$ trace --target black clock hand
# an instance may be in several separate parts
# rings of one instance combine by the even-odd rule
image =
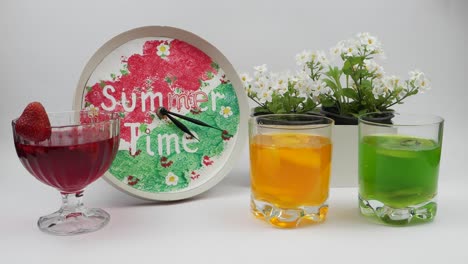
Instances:
[[[166,115],[169,117],[172,115],[176,116],[182,119],[193,123],[198,125],[215,129],[220,131],[224,131],[222,129],[212,126],[206,123],[196,119],[189,117],[184,116],[173,112],[169,111],[163,107],[160,107],[159,109],[159,113],[161,113],[161,115]]]
[[[193,133],[182,123],[170,115],[160,110],[161,115],[165,115],[166,116],[180,129],[184,132],[188,134],[199,141],[199,139],[193,135]]]

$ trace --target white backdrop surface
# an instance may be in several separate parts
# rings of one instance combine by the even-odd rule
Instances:
[[[58,0],[28,1],[3,0],[0,4],[0,119],[1,167],[5,169],[0,178],[0,198],[3,202],[0,223],[0,263],[21,263],[41,257],[44,262],[48,259],[53,263],[66,258],[73,263],[80,261],[78,256],[70,260],[70,255],[86,252],[83,257],[99,260],[112,259],[117,262],[133,259],[156,262],[165,260],[228,263],[297,260],[343,260],[364,263],[389,252],[397,259],[433,261],[451,256],[460,264],[468,255],[461,245],[468,243],[468,229],[461,220],[468,217],[466,203],[468,182],[466,168],[468,143],[464,138],[468,130],[466,108],[468,90],[466,85],[468,50],[468,1],[403,0],[389,1],[362,0],[358,1],[251,1],[247,0],[229,1],[160,1],[121,1],[62,1]],[[189,30],[207,40],[221,50],[239,72],[251,71],[253,66],[265,63],[274,71],[295,70],[294,55],[304,49],[322,49],[327,51],[340,40],[352,37],[355,33],[368,31],[382,41],[388,58],[382,62],[386,72],[405,77],[409,70],[417,68],[425,72],[432,80],[432,91],[411,98],[395,109],[400,111],[438,114],[446,119],[439,194],[441,209],[437,221],[429,225],[401,229],[371,225],[357,216],[356,188],[336,189],[332,191],[330,219],[327,223],[307,229],[283,231],[263,226],[250,217],[248,211],[248,158],[245,154],[233,172],[221,184],[197,199],[183,203],[147,204],[120,193],[101,180],[90,188],[86,202],[107,209],[113,217],[111,224],[100,232],[68,239],[48,236],[39,232],[34,225],[38,216],[53,211],[58,205],[58,197],[54,191],[34,180],[21,166],[14,152],[10,123],[30,101],[42,101],[48,111],[71,110],[76,84],[86,62],[103,43],[123,31],[146,25],[166,25]],[[382,236],[388,239],[376,244]]]

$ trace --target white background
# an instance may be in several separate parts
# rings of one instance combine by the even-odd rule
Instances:
[[[56,262],[61,259],[74,263],[85,261],[93,263],[107,258],[116,262],[139,260],[146,262],[184,261],[213,263],[285,261],[312,262],[322,260],[345,260],[349,262],[408,262],[414,260],[432,261],[449,259],[463,264],[467,256],[468,232],[465,221],[468,216],[466,157],[468,144],[465,138],[467,127],[466,103],[468,96],[466,83],[468,51],[468,1],[283,1],[178,1],[174,0],[133,1],[129,0],[97,1],[4,1],[0,2],[0,115],[0,166],[5,169],[0,178],[1,213],[0,218],[0,263],[23,263],[27,261]],[[10,123],[30,101],[41,101],[49,112],[71,109],[73,96],[79,76],[86,62],[103,43],[123,31],[146,25],[167,25],[189,30],[207,40],[220,49],[239,72],[250,71],[253,66],[266,63],[275,71],[295,70],[294,55],[304,49],[322,49],[327,51],[340,40],[352,37],[355,33],[367,31],[381,39],[388,58],[382,63],[387,73],[405,76],[410,69],[417,68],[425,72],[432,80],[432,91],[409,99],[396,110],[440,115],[446,119],[440,182],[438,219],[432,224],[407,228],[391,228],[368,223],[357,215],[356,188],[333,189],[331,195],[331,212],[325,224],[303,229],[285,231],[273,229],[254,220],[248,213],[248,158],[244,155],[233,172],[217,187],[195,199],[180,203],[152,204],[122,194],[101,180],[91,186],[85,196],[87,203],[108,209],[112,216],[111,224],[99,232],[70,238],[48,236],[39,232],[35,226],[36,218],[58,208],[58,195],[32,178],[20,165],[13,148]]]

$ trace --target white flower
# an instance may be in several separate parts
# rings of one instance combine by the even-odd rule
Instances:
[[[407,94],[407,90],[402,88],[401,86],[400,88],[396,90],[397,95],[396,93],[396,95],[398,98],[402,98],[403,97]]]
[[[301,67],[306,65],[307,61],[308,63],[310,59],[311,61],[311,54],[313,54],[309,51],[305,50],[300,53],[296,54],[295,59],[296,57],[296,64]]]
[[[366,33],[358,33],[357,36],[361,45],[366,48],[367,51],[378,54],[383,53],[383,52],[380,41],[375,37],[370,35],[368,32],[364,32]]]
[[[334,47],[329,50],[332,55],[340,55],[346,57],[361,55],[379,54],[383,59],[384,56],[381,42],[375,37],[370,35],[367,31],[364,33],[359,33],[356,35],[357,39],[350,39],[341,41]]]
[[[316,51],[315,55],[316,57],[316,61],[322,65],[324,67],[328,66],[329,64],[329,62],[324,51]]]
[[[255,92],[260,93],[265,90],[268,90],[270,86],[270,79],[266,76],[262,76],[259,78],[253,83],[254,89]]]
[[[421,75],[425,74],[424,73],[418,70],[412,70],[414,71],[410,71],[409,74],[410,76],[410,80],[413,81],[419,79]]]
[[[166,185],[170,186],[174,186],[177,185],[179,178],[178,176],[171,172],[169,172],[165,179]]]
[[[418,89],[422,92],[423,92],[430,89],[430,81],[426,78],[424,73],[420,71],[416,70],[409,72],[410,78],[410,82],[414,85],[416,89]]]
[[[373,84],[374,88],[372,90],[372,94],[374,94],[375,99],[378,99],[380,97],[385,95],[385,93],[390,92],[390,89],[387,84],[382,77],[377,79],[375,79]]]
[[[309,76],[309,74],[305,71],[301,71],[296,74],[296,75],[293,79],[293,80],[295,83],[294,88],[302,95],[310,95],[312,92],[312,80]]]
[[[282,96],[288,91],[288,87],[286,86],[276,86],[272,88],[273,93],[274,93],[278,94]]]
[[[344,43],[346,42],[343,41],[339,41],[341,42],[338,42],[336,46],[332,47],[330,50],[330,54],[334,56],[338,56],[341,55],[342,51],[344,47]]]
[[[88,110],[88,116],[92,118],[93,117],[97,117],[99,114],[99,108],[94,106],[95,105],[91,104],[87,107],[86,106],[86,110]]]
[[[221,106],[221,109],[219,113],[225,118],[228,118],[229,116],[233,115],[233,114],[232,110],[230,106]]]
[[[268,70],[266,64],[261,64],[263,65],[256,66],[254,67],[255,73],[254,71],[254,76],[258,78],[264,76],[267,72]]]
[[[250,77],[248,73],[241,73],[240,76],[240,78],[245,88],[247,86],[252,82],[252,78]]]
[[[327,84],[321,80],[318,80],[313,82],[312,87],[314,91],[313,90],[313,95],[314,97],[318,97],[318,96],[323,94],[327,94],[331,93],[331,89],[325,85]]]
[[[307,80],[306,80],[303,84],[301,96],[307,98],[314,94],[314,86],[313,82],[315,82],[311,79]]]
[[[258,93],[260,103],[264,104],[272,101],[272,91],[266,89]]]
[[[164,58],[170,55],[170,46],[164,43],[161,43],[161,44],[157,46],[157,55],[163,58]]]
[[[373,87],[372,92],[375,98],[377,99],[381,96],[383,96],[385,92],[384,91],[384,87],[382,86],[374,86],[374,89]]]
[[[282,73],[280,74],[271,74],[270,80],[272,85],[271,90],[275,93],[282,95],[283,95],[288,91],[289,75],[288,73]]]
[[[239,75],[242,82],[243,86],[245,90],[249,96],[252,94],[252,87],[251,85],[252,79],[247,73],[243,73]]]
[[[389,89],[386,85],[386,84],[382,78],[379,78],[375,80],[374,79],[372,92],[375,98],[377,99],[381,96],[383,96],[387,91],[388,93]]]
[[[304,50],[300,53],[296,55],[296,61],[297,65],[302,66],[306,66],[309,62],[321,64],[325,68],[329,63],[324,51],[312,51],[314,52]]]
[[[384,77],[384,81],[391,90],[396,90],[394,89],[400,86],[400,77],[392,75],[393,76],[388,76]]]
[[[369,73],[373,73],[377,78],[382,78],[384,75],[384,71],[383,67],[379,65],[373,60],[365,60],[364,63],[366,69]]]
[[[393,91],[399,91],[403,89],[400,85],[400,78],[396,76],[384,76],[386,77],[376,79],[374,80],[373,85],[374,86],[372,91],[374,95],[375,98],[389,94]]]
[[[253,96],[254,94],[254,90],[252,86],[250,84],[248,87],[244,87],[246,92],[248,96]]]
[[[342,43],[341,55],[346,56],[344,57],[349,57],[358,55],[358,43],[354,40],[347,40]]]

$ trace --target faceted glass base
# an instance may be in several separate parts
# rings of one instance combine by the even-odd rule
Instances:
[[[366,216],[374,217],[386,224],[395,225],[403,225],[419,223],[429,222],[433,220],[437,212],[437,208],[436,197],[435,197],[428,201],[420,204],[415,205],[411,205],[403,208],[394,208],[390,207],[379,201],[375,200],[366,200],[359,196],[359,204],[361,213]]]
[[[252,197],[251,200],[251,211],[257,218],[262,219],[267,222],[276,227],[283,228],[294,228],[299,226],[321,222],[325,220],[328,210],[328,206],[325,201],[325,203],[319,206],[302,206],[294,208],[279,208],[267,202],[258,200]]]
[[[49,215],[41,217],[38,221],[38,225],[39,229],[47,233],[58,235],[72,235],[96,231],[106,225],[109,221],[110,217],[108,213],[101,209],[94,208],[90,209],[82,207],[78,210],[73,212],[60,210]]]

